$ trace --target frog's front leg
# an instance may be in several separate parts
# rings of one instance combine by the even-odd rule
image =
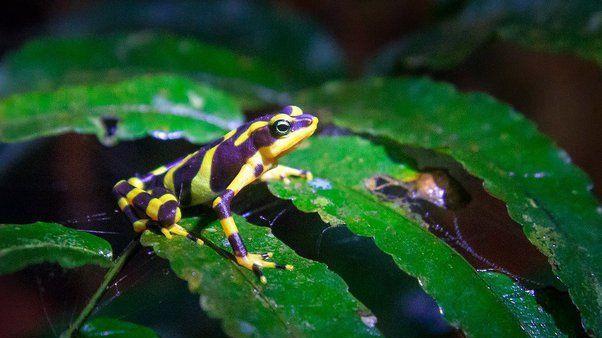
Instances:
[[[113,191],[118,200],[119,207],[126,215],[132,223],[135,231],[139,233],[144,231],[151,227],[158,227],[163,234],[170,240],[174,235],[186,237],[202,246],[203,241],[190,233],[176,223],[181,219],[181,213],[178,200],[172,192],[162,187],[155,187],[149,190],[145,190],[145,185],[143,181],[135,177],[126,180],[122,180],[114,186]]]
[[[277,165],[277,166],[267,171],[262,174],[260,179],[264,182],[275,181],[282,181],[286,184],[290,183],[289,177],[293,176],[298,177],[304,178],[308,180],[312,180],[313,176],[311,172],[304,170],[289,167],[281,165]]]
[[[257,254],[248,253],[232,216],[230,207],[233,197],[243,188],[257,179],[262,170],[255,170],[262,167],[249,163],[245,163],[242,167],[240,171],[235,178],[221,195],[214,200],[213,207],[217,214],[221,225],[226,236],[233,250],[237,263],[242,266],[254,272],[262,283],[266,283],[266,279],[262,272],[262,268],[273,268],[291,270],[294,268],[290,265],[281,265],[267,260],[273,255],[271,253]]]

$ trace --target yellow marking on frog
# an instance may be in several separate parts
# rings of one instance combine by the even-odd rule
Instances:
[[[160,208],[162,204],[160,200],[156,198],[154,198],[150,200],[145,212],[152,220],[156,221],[158,220],[158,216],[159,208]]]
[[[140,219],[142,220],[138,220],[133,223],[133,227],[135,232],[138,233],[145,231],[147,228],[148,219]]]
[[[174,201],[178,202],[178,201],[174,195],[169,193],[163,195],[158,199],[162,202],[160,203],[165,203],[169,201]]]
[[[211,183],[210,183],[213,158],[216,150],[219,145],[217,145],[207,151],[204,156],[199,171],[193,178],[191,182],[191,201],[193,205],[203,203],[208,201],[216,195],[211,189]]]
[[[126,199],[128,200],[129,204],[132,204],[135,197],[144,192],[145,191],[139,188],[133,188],[133,189],[129,191],[126,195]]]
[[[265,172],[260,176],[260,180],[265,182],[274,181],[282,181],[286,184],[290,183],[289,177],[293,176],[302,177],[306,178],[309,182],[313,179],[313,175],[310,172],[306,171],[305,172],[299,169],[288,167],[281,165],[277,165],[277,166]]]
[[[258,129],[264,127],[268,125],[268,122],[264,121],[253,122],[235,141],[233,145],[238,146],[247,140],[252,134],[254,132]]]
[[[291,116],[298,116],[303,114],[303,112],[299,107],[295,106],[291,106]]]
[[[164,178],[164,186],[168,189],[172,191],[175,191],[174,187],[173,176],[176,170],[178,169],[187,162],[190,158],[198,153],[198,151],[187,156],[175,166],[170,169],[167,173]]]
[[[234,221],[232,217],[228,217],[220,221],[221,224],[224,232],[227,237],[228,237],[233,234],[238,233],[238,230]]]
[[[213,202],[212,207],[214,208],[219,204],[220,204],[222,200],[221,197],[217,197]]]
[[[234,129],[232,130],[225,135],[224,134],[224,138],[222,142],[227,140],[231,138],[236,132],[238,130]]]
[[[137,188],[143,188],[144,186],[144,184],[139,178],[135,177],[130,177],[127,182],[131,185]]]
[[[126,198],[122,197],[118,199],[118,205],[121,211],[122,209],[122,212],[125,208],[125,207],[129,205],[129,204]]]
[[[290,116],[286,114],[280,113],[282,114],[277,114],[270,119],[269,123],[270,125],[274,123],[279,120],[285,120],[289,122],[291,122],[295,119]]]
[[[166,238],[170,240],[173,238],[173,237],[170,232],[168,228],[161,228],[161,231]]]
[[[255,166],[249,163],[245,163],[241,168],[239,172],[227,187],[227,189],[232,191],[235,195],[242,189],[246,186],[251,183],[256,179],[255,172]]]
[[[156,170],[151,171],[151,174],[157,176],[162,174],[166,172],[168,167],[162,166],[155,169]]]
[[[169,231],[174,234],[185,237],[189,234],[188,231],[183,228],[177,224],[175,224],[169,227]]]

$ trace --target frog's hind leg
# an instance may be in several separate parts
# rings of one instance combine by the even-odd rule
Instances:
[[[171,192],[164,188],[158,187],[148,190],[144,190],[144,184],[139,178],[131,178],[127,181],[121,181],[116,184],[113,191],[118,199],[118,204],[120,208],[132,222],[136,232],[142,232],[151,226],[158,226],[163,234],[169,239],[176,235],[185,237],[201,245],[204,244],[202,240],[191,234],[176,223],[181,219],[181,213],[178,200]]]
[[[185,237],[200,245],[204,244],[203,240],[190,233],[184,228],[177,224],[181,217],[181,212],[179,208],[179,204],[175,196],[167,189],[160,187],[156,187],[149,191],[152,197],[167,202],[160,207],[158,213],[158,219],[161,226],[161,231],[168,239],[172,234]],[[171,220],[177,220],[178,221],[171,222]],[[177,203],[172,203],[173,200]]]

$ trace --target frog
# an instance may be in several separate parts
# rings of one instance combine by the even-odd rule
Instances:
[[[121,180],[114,185],[113,190],[119,208],[130,221],[136,234],[152,229],[157,229],[168,239],[172,239],[176,236],[184,237],[202,246],[204,241],[178,224],[182,217],[181,209],[202,204],[210,204],[215,212],[232,250],[232,258],[239,265],[252,271],[263,284],[267,281],[262,269],[271,268],[286,270],[294,269],[290,264],[280,264],[273,261],[271,251],[257,254],[248,252],[232,216],[231,206],[232,200],[244,187],[256,182],[282,181],[287,185],[290,181],[290,177],[297,177],[311,181],[314,177],[310,171],[279,165],[278,160],[295,149],[315,132],[318,124],[318,117],[304,112],[300,107],[289,105],[274,113],[263,115],[230,131],[220,138],[203,146],[198,150],[151,171],[145,175],[132,177],[126,180]]]

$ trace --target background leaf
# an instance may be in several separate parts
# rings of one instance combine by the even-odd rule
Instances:
[[[436,300],[447,320],[454,325],[460,327],[470,336],[524,336],[529,332],[522,329],[522,318],[515,316],[509,305],[493,292],[469,263],[442,240],[432,234],[404,210],[378,200],[365,186],[366,180],[376,175],[388,175],[402,179],[408,167],[392,161],[387,155],[384,148],[357,137],[315,137],[308,141],[309,146],[288,155],[282,162],[295,167],[311,170],[317,179],[307,184],[297,182],[288,186],[281,183],[272,183],[269,188],[279,197],[293,200],[296,207],[305,212],[318,212],[326,222],[337,224],[344,223],[356,234],[372,238],[382,250],[391,255],[400,268],[417,278],[422,288]],[[487,326],[481,325],[485,321],[489,322]],[[371,154],[368,161],[365,154]]]
[[[158,338],[158,335],[148,328],[143,326],[111,318],[103,317],[97,317],[84,324],[78,334],[78,336],[85,338],[102,337],[117,338]]]
[[[106,267],[111,263],[112,257],[111,245],[103,239],[90,234],[53,223],[38,222],[29,224],[5,224],[0,226],[0,274],[8,274],[19,270],[27,266],[47,262],[55,262],[66,268],[73,268],[88,264],[93,264]]]
[[[308,18],[279,6],[263,1],[230,0],[225,2],[217,0],[205,1],[178,0],[167,3],[160,1],[121,1],[116,0],[103,2],[84,10],[74,11],[48,27],[48,33],[64,36],[83,35],[94,35],[149,30],[158,30],[193,36],[212,45],[225,47],[242,55],[257,57],[284,70],[293,84],[299,87],[311,83],[315,84],[343,75],[345,69],[342,52],[334,38],[323,28]],[[156,13],[162,13],[158,20]],[[129,13],[125,17],[122,13]]]
[[[364,307],[350,295],[344,282],[322,264],[303,259],[277,240],[264,228],[250,226],[243,218],[235,217],[242,236],[249,249],[254,252],[273,251],[275,260],[294,265],[295,271],[266,270],[268,285],[258,284],[253,274],[221,256],[208,246],[200,248],[189,240],[182,238],[168,240],[163,236],[146,231],[141,238],[142,244],[153,248],[156,254],[170,261],[172,270],[181,278],[188,281],[190,291],[201,295],[201,306],[210,316],[222,319],[224,331],[233,337],[250,336],[307,336],[324,337],[338,335],[349,337],[378,336],[376,329],[367,327],[360,319],[361,312],[366,312]],[[214,222],[202,233],[219,246],[226,243],[218,222]],[[189,228],[198,223],[198,219],[189,219],[182,223]]]
[[[538,0],[534,1],[515,0],[511,1],[479,0],[467,2],[467,6],[450,18],[409,36],[385,48],[370,65],[370,73],[384,74],[400,68],[410,69],[425,68],[436,70],[442,70],[454,67],[463,61],[475,50],[494,37],[498,37],[504,40],[518,43],[528,48],[566,54],[575,54],[602,65],[602,8],[599,2],[586,0],[568,1],[557,0],[549,1]]]
[[[142,32],[140,33],[72,38],[42,38],[28,43],[19,50],[6,58],[4,64],[6,79],[4,83],[9,87],[4,90],[10,92],[29,90],[49,90],[65,84],[88,84],[123,80],[134,75],[143,75],[149,73],[178,73],[217,86],[249,95],[248,91],[261,95],[265,92],[270,92],[269,88],[282,88],[284,84],[283,75],[273,68],[247,57],[222,49],[201,43],[194,39],[159,33]]]
[[[535,126],[511,108],[483,94],[460,94],[452,86],[423,79],[375,79],[350,83],[331,83],[319,88],[300,93],[296,101],[305,108],[332,112],[332,119],[336,124],[358,132],[365,132],[390,139],[399,143],[436,150],[449,155],[458,161],[472,174],[483,179],[485,188],[493,195],[506,203],[511,217],[521,224],[528,239],[547,256],[556,273],[568,288],[572,298],[582,313],[586,326],[598,333],[602,328],[600,317],[601,299],[599,284],[602,274],[599,262],[601,261],[602,219],[598,202],[591,193],[591,183],[585,174],[571,163],[567,154],[555,147],[549,139],[537,131]]]
[[[494,272],[480,272],[480,276],[485,280],[490,287],[507,305],[520,320],[525,330],[533,337],[556,337],[565,336],[555,325],[554,320],[551,315],[544,311],[538,304],[534,296],[520,287],[510,278],[506,275]]]
[[[114,84],[69,87],[46,93],[35,92],[21,95],[14,95],[0,102],[0,142],[14,142],[72,131],[83,133],[95,134],[106,144],[116,139],[129,140],[150,135],[164,139],[183,137],[194,143],[203,143],[222,136],[226,132],[240,124],[242,120],[240,108],[233,98],[215,89],[196,84],[187,79],[169,76],[139,77],[138,78]]]

